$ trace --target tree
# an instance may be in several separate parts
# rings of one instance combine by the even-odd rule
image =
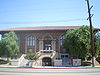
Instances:
[[[90,43],[89,34],[90,36],[89,27],[87,26],[83,26],[77,29],[67,31],[65,37],[64,46],[67,52],[68,53],[74,58],[84,58],[89,52],[90,47]]]
[[[37,61],[38,60],[40,56],[36,53],[31,53],[27,54],[24,58],[28,60],[29,60],[28,66],[31,62],[31,68],[33,64],[33,59],[36,63]]]
[[[95,44],[94,42],[95,46],[95,55],[96,57],[100,57],[100,31],[98,31],[95,35]]]
[[[19,47],[17,42],[18,40],[17,35],[13,32],[8,32],[10,33],[5,33],[3,37],[0,41],[0,55],[3,56],[9,57],[13,57],[17,55],[19,51]]]

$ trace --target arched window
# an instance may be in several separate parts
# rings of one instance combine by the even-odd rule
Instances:
[[[60,38],[60,45],[62,46],[64,42],[65,38],[65,35],[62,35]]]
[[[27,37],[27,46],[35,46],[35,38],[36,37],[31,36]]]
[[[45,36],[44,39],[44,50],[52,50],[52,42],[51,44],[52,41],[50,36]]]

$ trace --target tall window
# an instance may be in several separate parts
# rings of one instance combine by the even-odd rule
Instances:
[[[19,37],[16,41],[17,44],[20,45],[20,42]]]
[[[44,50],[52,50],[52,44],[51,43],[52,41],[50,36],[45,36],[44,39]]]
[[[51,41],[52,40],[44,40],[44,50],[52,50]]]
[[[65,38],[65,35],[62,35],[60,38],[60,45],[62,46],[64,42]]]
[[[27,46],[35,46],[35,37],[31,36],[30,35],[27,39]]]

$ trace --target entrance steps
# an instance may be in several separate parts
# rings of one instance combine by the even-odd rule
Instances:
[[[51,57],[49,58],[53,59],[57,56],[57,52],[53,50],[41,50],[38,52],[36,53],[40,56],[38,61],[37,59],[37,62],[33,61],[33,66],[37,66],[35,65],[39,66],[42,66],[42,59],[45,57]],[[18,60],[18,66],[21,67],[27,67],[27,65],[29,62],[30,61],[24,58],[26,55],[27,54],[22,54],[20,58]],[[38,63],[38,64],[35,63],[39,62]]]
[[[42,59],[44,57],[50,57],[52,59],[55,57],[57,52],[53,50],[41,50],[37,53],[40,55],[40,59]]]

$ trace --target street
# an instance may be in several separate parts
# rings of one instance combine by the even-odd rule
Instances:
[[[89,68],[85,69],[38,69],[24,68],[0,68],[0,75],[52,75],[50,74],[55,75],[67,75],[65,74],[70,75],[100,75],[100,68],[91,68],[87,69]]]

